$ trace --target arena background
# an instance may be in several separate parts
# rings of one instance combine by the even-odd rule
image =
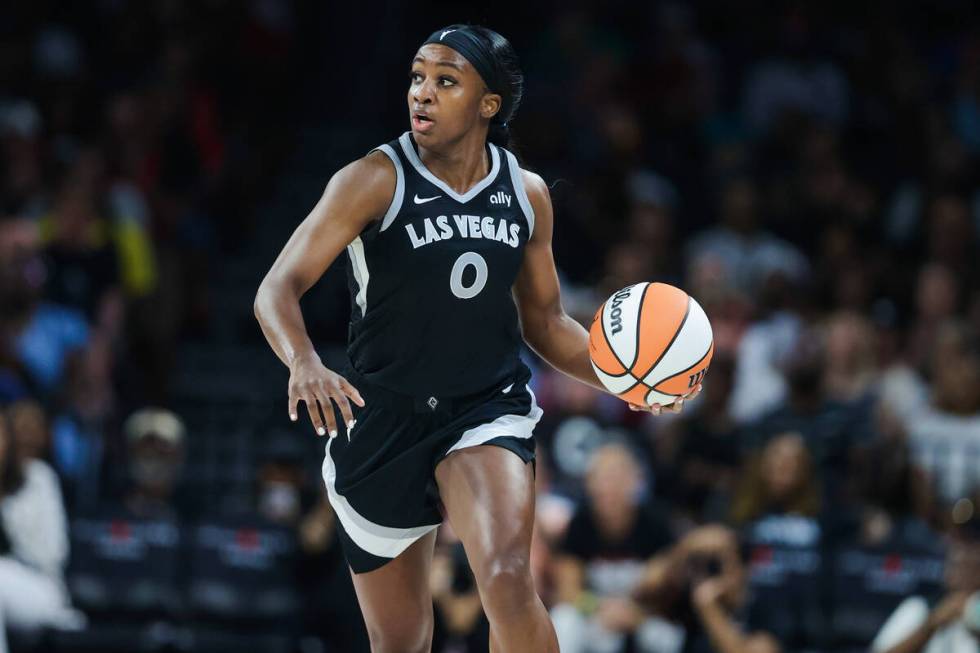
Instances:
[[[980,495],[980,285],[976,266],[980,231],[980,25],[972,2],[897,3],[486,3],[477,11],[450,3],[35,0],[0,7],[0,403],[10,423],[0,439],[0,627],[13,651],[368,651],[319,473],[324,445],[309,425],[286,420],[286,371],[266,345],[251,312],[256,287],[282,245],[340,166],[408,128],[404,98],[411,54],[432,29],[460,20],[486,24],[510,38],[524,62],[528,93],[513,125],[518,155],[551,184],[556,220],[554,247],[567,310],[586,324],[608,293],[636,280],[660,280],[683,287],[702,303],[713,323],[717,351],[702,394],[679,418],[646,416],[553,372],[527,352],[544,418],[538,430],[538,531],[533,553],[535,579],[568,651],[850,651],[887,649],[958,590],[978,589],[977,506]],[[487,627],[459,545],[444,528],[433,571],[437,651],[486,651]],[[306,323],[328,367],[342,359],[348,312],[344,258],[303,300]],[[977,650],[963,629],[944,651]],[[980,631],[980,601],[963,617]]]

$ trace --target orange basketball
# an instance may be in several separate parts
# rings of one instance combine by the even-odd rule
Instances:
[[[659,404],[668,406],[678,397],[690,392],[703,380],[713,355],[713,337],[709,320],[700,305],[684,291],[667,284],[642,282],[622,289],[613,294],[597,311],[590,329],[590,355],[596,374],[609,391],[627,401],[639,405]]]

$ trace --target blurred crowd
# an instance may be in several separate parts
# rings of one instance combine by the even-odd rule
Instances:
[[[768,652],[773,651],[977,652],[980,648],[980,71],[980,24],[970,3],[947,0],[920,7],[815,8],[809,3],[612,3],[555,5],[546,23],[522,21],[522,10],[478,18],[514,41],[527,75],[526,101],[514,123],[516,153],[549,182],[556,211],[555,248],[566,310],[585,325],[608,294],[635,281],[656,280],[681,286],[701,303],[712,322],[716,351],[700,397],[679,415],[652,417],[556,373],[526,351],[544,417],[536,430],[538,503],[533,572],[566,653]],[[284,422],[285,377],[266,376],[257,414],[231,407],[229,423],[255,433],[257,443],[200,427],[230,398],[208,383],[204,407],[180,400],[178,360],[191,347],[240,349],[246,359],[262,344],[258,329],[237,343],[216,338],[215,278],[256,250],[255,286],[282,242],[262,242],[262,221],[296,224],[303,216],[258,211],[302,141],[294,110],[304,95],[330,100],[332,65],[309,64],[310,53],[343,49],[319,38],[344,32],[316,2],[202,2],[18,3],[0,10],[0,629],[0,650],[366,651],[366,639],[318,472],[323,448]],[[400,72],[436,18],[385,6],[384,20],[406,29],[387,43],[359,42],[367,73],[339,72],[357,98],[378,97],[380,123],[343,126],[362,152],[406,129]],[[448,653],[487,651],[487,625],[463,549],[447,524],[441,529],[431,581],[437,625],[433,650]],[[247,480],[232,486],[196,475],[195,451],[216,438],[230,466],[248,457]],[[327,362],[343,351],[343,328],[313,332]],[[321,185],[345,160],[304,160]],[[327,312],[346,318],[346,298],[332,294]]]

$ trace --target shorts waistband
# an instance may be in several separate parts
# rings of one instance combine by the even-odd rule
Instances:
[[[509,383],[516,382],[521,376],[522,366],[518,366],[514,371],[495,385],[468,395],[458,396],[418,396],[405,394],[390,390],[369,381],[348,363],[340,373],[357,388],[367,403],[376,403],[399,412],[429,414],[445,414],[487,393],[497,386],[506,387]]]

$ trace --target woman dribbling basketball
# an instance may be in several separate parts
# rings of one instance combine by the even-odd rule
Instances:
[[[436,529],[444,512],[464,545],[490,625],[492,652],[557,652],[554,629],[532,583],[528,562],[534,511],[534,427],[542,414],[528,385],[531,373],[518,357],[522,339],[557,370],[603,390],[590,362],[588,332],[563,312],[551,244],[553,220],[548,188],[539,176],[523,169],[504,145],[523,92],[523,79],[513,47],[497,32],[478,26],[455,25],[433,32],[413,57],[407,99],[412,129],[341,169],[332,177],[320,201],[292,235],[259,288],[254,311],[271,346],[290,370],[289,411],[295,421],[302,400],[320,436],[329,434],[323,469],[329,500],[339,519],[341,539],[374,652],[428,652],[434,623],[428,581]],[[349,364],[338,373],[323,366],[305,329],[298,301],[346,247],[351,261],[349,277],[353,312],[348,344]],[[661,411],[657,405],[633,408]],[[683,397],[671,409],[680,411]]]

